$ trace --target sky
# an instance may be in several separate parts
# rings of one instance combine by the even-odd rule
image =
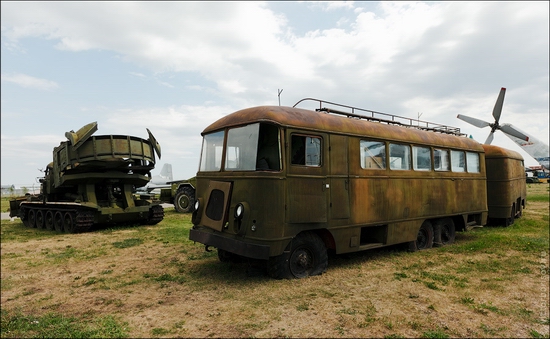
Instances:
[[[152,174],[157,175],[165,163],[172,163],[174,180],[192,178],[198,169],[203,130],[217,119],[241,109],[263,105],[292,106],[302,98],[309,97],[457,127],[481,143],[488,137],[489,128],[479,129],[456,118],[458,113],[493,122],[492,111],[501,87],[507,88],[500,123],[509,123],[549,144],[549,5],[548,1],[494,2],[271,2],[141,2],[17,2],[1,1],[1,185],[34,186],[51,159],[53,148],[65,140],[64,133],[95,121],[98,125],[97,135],[129,135],[146,138],[148,127],[161,145],[162,153]],[[503,134],[497,131],[492,144],[521,152],[527,166],[538,163]]]

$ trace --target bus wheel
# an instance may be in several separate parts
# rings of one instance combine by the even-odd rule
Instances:
[[[505,219],[505,227],[511,226],[514,223],[515,219],[515,215],[516,213],[515,208],[515,204],[512,204],[511,211],[511,215],[510,217]]]
[[[304,278],[308,276],[319,275],[326,271],[328,264],[328,259],[327,250],[323,242],[320,237],[313,233],[301,233],[292,240],[291,250],[279,256],[270,258],[268,271],[270,276],[277,278]]]
[[[417,236],[417,240],[409,242],[409,251],[414,252],[418,250],[422,250],[431,248],[433,244],[434,236],[434,230],[432,225],[430,221],[424,221],[419,230]]]
[[[434,246],[442,246],[453,243],[455,239],[456,232],[454,223],[451,218],[444,218],[436,221],[434,228]]]

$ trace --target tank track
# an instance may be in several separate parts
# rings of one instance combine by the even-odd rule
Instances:
[[[33,228],[38,228],[52,230],[62,233],[80,233],[87,232],[95,225],[94,212],[89,210],[76,207],[68,208],[59,208],[58,206],[32,205],[26,205],[21,208],[19,212],[19,216],[26,227]],[[152,225],[157,224],[164,219],[164,208],[160,205],[154,205],[149,208],[148,214],[142,220],[141,224]]]
[[[89,231],[92,227],[94,223],[94,216],[93,212],[89,211],[76,210],[76,216],[74,225],[74,229],[72,233],[78,233],[85,232]]]
[[[158,223],[163,220],[164,216],[164,208],[160,205],[153,205],[149,210],[149,215],[147,219],[144,224],[150,225],[154,225]]]
[[[43,206],[26,206],[21,210],[20,217],[24,225],[27,227],[45,229],[68,233],[80,233],[89,231],[94,224],[94,213],[88,210],[70,209],[65,209]]]

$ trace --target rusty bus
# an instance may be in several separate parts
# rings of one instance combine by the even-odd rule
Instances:
[[[365,250],[403,243],[413,251],[453,243],[456,232],[477,225],[486,225],[488,215],[485,151],[481,144],[462,135],[459,129],[420,121],[398,122],[401,117],[365,110],[370,116],[356,114],[356,109],[349,106],[338,105],[350,109],[351,113],[324,107],[328,102],[309,98],[319,103],[319,108],[315,110],[276,106],[266,106],[244,109],[221,118],[202,131],[203,143],[197,180],[195,208],[189,239],[217,249],[220,261],[231,261],[242,257],[266,260],[269,276],[277,278],[298,278],[320,274],[327,269],[327,249],[337,254]]]
[[[490,145],[483,145],[485,152],[487,180],[488,202],[488,224],[495,224],[503,223],[506,227],[514,223],[515,218],[520,217],[525,206],[526,192],[525,168],[522,156],[517,152],[499,147]]]

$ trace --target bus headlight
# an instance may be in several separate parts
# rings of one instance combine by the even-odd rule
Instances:
[[[235,208],[234,215],[235,219],[240,220],[241,220],[244,214],[244,206],[242,203],[238,203]]]

